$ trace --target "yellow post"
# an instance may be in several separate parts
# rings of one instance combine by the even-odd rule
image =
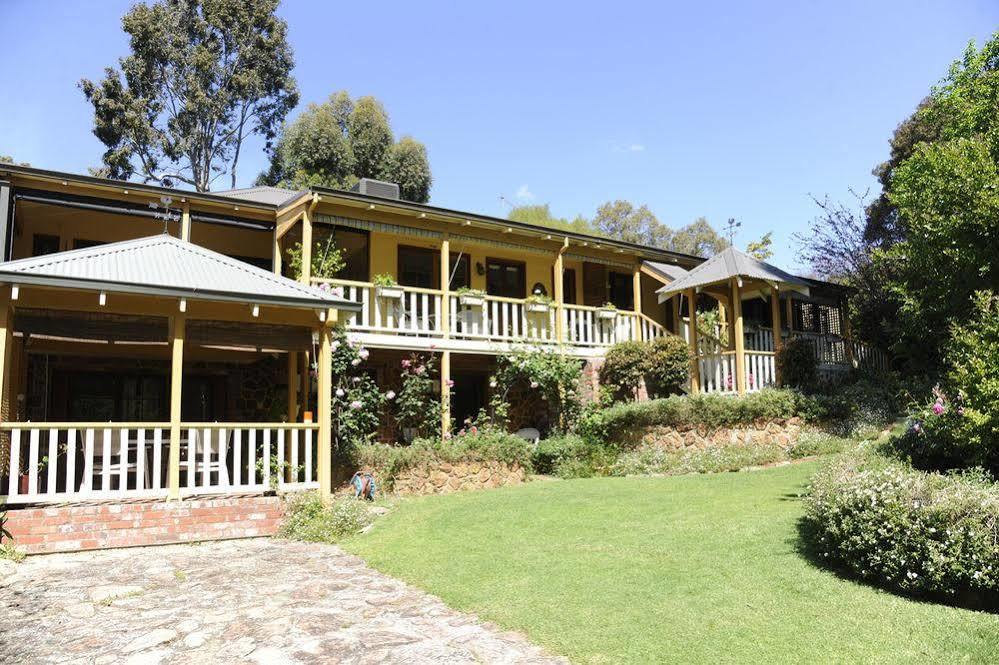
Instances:
[[[292,423],[298,421],[298,353],[290,350],[287,355],[287,420]]]
[[[783,345],[781,333],[780,308],[780,300],[778,287],[776,283],[772,286],[771,301],[771,321],[774,339],[774,349],[775,355],[779,353]],[[779,367],[777,366],[776,356],[774,362],[775,380],[778,385],[780,385]]]
[[[0,406],[3,410],[0,414],[0,420],[5,421],[16,419],[12,416],[16,402],[12,394],[12,388],[15,382],[11,375],[11,354],[13,347],[13,322],[12,309],[10,305],[10,288],[6,287],[0,294]]]
[[[190,204],[186,202],[182,204],[181,221],[181,239],[185,241],[190,241],[191,229]]]
[[[440,265],[442,301],[441,304],[441,323],[443,338],[447,339],[450,334],[449,330],[450,294],[450,262],[449,258],[450,250],[450,246],[449,235],[445,233],[441,242],[440,253]]]
[[[732,306],[734,345],[736,360],[736,380],[737,390],[740,395],[746,394],[746,382],[743,317],[742,312],[740,277],[734,277],[731,282],[732,290]]]
[[[272,257],[272,268],[274,273],[278,275],[282,274],[282,245],[281,240],[277,235],[277,229],[275,229],[275,233],[273,238]]]
[[[688,302],[688,342],[692,359],[690,375],[691,381],[691,393],[696,394],[700,392],[700,373],[698,351],[698,343],[696,321],[696,293],[694,289],[688,289],[685,294]]]
[[[451,359],[449,350],[444,350],[441,355],[440,370],[441,392],[441,430],[442,436],[450,432],[451,425],[450,382],[451,378],[450,363]]]
[[[174,500],[180,499],[180,454],[182,389],[184,346],[186,327],[186,318],[184,314],[175,314],[170,321],[171,369],[170,382],[170,439],[168,477],[168,498]]]
[[[300,281],[305,284],[309,284],[311,280],[312,257],[313,243],[313,233],[310,210],[304,210],[302,220],[302,265]]]
[[[641,341],[641,325],[642,303],[641,276],[641,272],[640,265],[636,265],[633,269],[633,310],[637,315],[632,317],[633,331],[633,338],[637,341]]]
[[[679,336],[681,333],[681,325],[680,300],[681,296],[679,294],[675,294],[670,300],[672,312],[673,328],[674,333]]]
[[[553,282],[553,291],[556,319],[555,317],[556,339],[557,343],[562,344],[564,341],[564,323],[563,319],[564,297],[564,264],[563,253],[565,246],[564,244],[562,248],[556,253],[554,265]]]
[[[336,322],[336,310],[330,310],[327,317],[327,324],[318,330],[319,335],[317,408],[318,412],[318,453],[317,457],[319,492],[324,502],[328,502],[332,496],[332,354],[332,328],[329,321]]]

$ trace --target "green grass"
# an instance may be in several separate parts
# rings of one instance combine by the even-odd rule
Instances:
[[[521,487],[404,501],[368,533],[348,540],[345,546],[377,568],[436,594],[451,606],[525,633],[536,642],[579,663],[764,661],[775,662],[999,662],[999,616],[904,599],[840,577],[813,564],[799,552],[800,491],[817,467],[816,461],[756,472],[662,478],[608,478],[534,483]]]

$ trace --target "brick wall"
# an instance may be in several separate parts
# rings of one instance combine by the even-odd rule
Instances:
[[[172,502],[146,501],[9,509],[7,525],[17,548],[28,553],[45,553],[200,541],[274,535],[284,514],[282,499],[275,497],[256,496],[189,500]]]

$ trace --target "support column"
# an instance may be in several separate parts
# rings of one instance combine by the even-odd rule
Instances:
[[[565,336],[563,315],[564,309],[564,262],[563,255],[564,247],[556,253],[553,270],[553,291],[555,311],[555,324],[556,340],[559,345],[563,344]]]
[[[298,422],[299,418],[298,401],[298,393],[299,381],[298,376],[299,356],[298,352],[289,351],[287,355],[287,420],[291,423]]]
[[[451,377],[450,365],[451,357],[449,350],[443,350],[441,356],[440,368],[441,394],[441,431],[442,437],[446,434],[450,432],[451,424],[451,392],[449,384]]]
[[[780,316],[780,297],[777,284],[772,285],[771,302],[771,323],[773,331],[774,343],[774,351],[775,355],[774,362],[775,382],[780,386],[780,371],[776,357],[780,352],[783,345],[781,333]]]
[[[735,277],[731,279],[732,295],[732,308],[734,344],[736,363],[736,383],[738,394],[745,395],[746,387],[745,353],[743,315],[742,311],[740,278]]]
[[[329,310],[327,317],[327,324],[319,328],[318,379],[317,401],[318,421],[318,451],[317,458],[319,493],[324,502],[330,501],[332,494],[332,352],[332,327],[330,319],[335,323],[337,310]]]
[[[636,265],[633,269],[633,310],[637,315],[632,317],[633,333],[633,338],[637,341],[641,341],[641,325],[642,303],[641,274],[640,265]]]
[[[277,235],[277,230],[275,227],[272,250],[272,268],[274,273],[278,275],[282,275],[282,244],[281,240]]]
[[[13,312],[10,303],[10,287],[5,287],[0,294],[0,410],[0,421],[12,421],[16,419],[16,396],[13,392],[17,382],[12,374],[13,365],[11,356],[14,344],[13,335]]]
[[[310,410],[311,386],[310,380],[311,374],[311,350],[302,353],[299,361],[300,381],[300,405],[303,412]]]
[[[311,218],[311,210],[308,209],[303,212],[302,223],[302,267],[299,281],[308,285],[311,281],[313,241],[313,232]]]
[[[184,347],[186,332],[186,316],[182,314],[175,314],[170,320],[171,369],[170,380],[170,439],[168,475],[168,499],[179,500],[180,496],[180,463],[182,390]]]
[[[698,337],[696,323],[696,293],[694,289],[688,289],[685,293],[688,303],[688,342],[692,359],[690,375],[691,383],[691,393],[696,394],[700,392],[700,373],[698,347]]]
[[[852,334],[852,326],[850,320],[848,301],[845,297],[839,300],[839,307],[841,330],[844,340],[846,359],[851,367],[857,367],[854,350]]]
[[[191,229],[190,204],[186,202],[182,205],[181,220],[181,239],[185,241],[190,241]]]
[[[673,326],[673,331],[678,337],[681,333],[681,324],[680,299],[682,296],[679,294],[675,294],[670,298]]]
[[[445,233],[441,242],[440,253],[441,294],[441,317],[440,324],[442,328],[442,333],[444,340],[450,337],[450,326],[449,322],[450,312],[450,276],[451,276],[449,255],[450,253],[450,245],[449,234]],[[469,261],[469,269],[472,270],[471,261]]]

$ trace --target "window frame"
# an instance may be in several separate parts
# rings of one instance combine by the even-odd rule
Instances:
[[[526,271],[526,262],[515,260],[486,257],[486,291],[488,295],[518,299],[525,299],[527,286]],[[490,289],[490,282],[491,268],[494,266],[506,268],[512,267],[518,270],[519,279],[515,289],[519,295],[511,295],[495,293]]]

